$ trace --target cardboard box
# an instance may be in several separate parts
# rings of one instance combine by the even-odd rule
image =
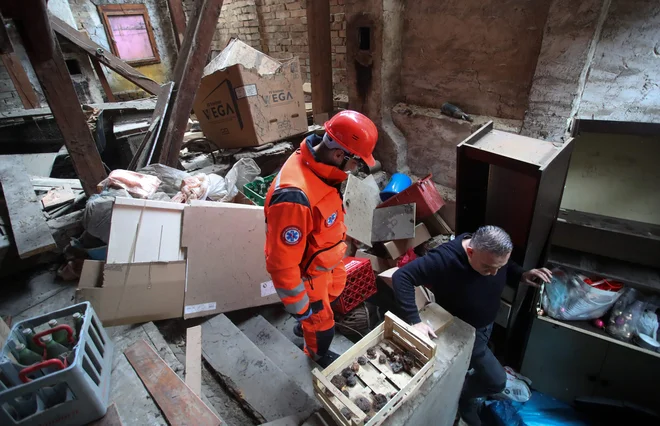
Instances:
[[[415,235],[413,238],[402,240],[391,241],[384,243],[384,247],[388,252],[392,259],[396,259],[403,255],[411,248],[415,248],[431,238],[431,236],[425,224],[421,223],[415,226]]]
[[[376,273],[380,273],[395,266],[396,266],[396,261],[392,259],[385,259],[374,255],[362,249],[358,249],[356,252],[355,257],[360,258],[364,258],[369,259],[372,265],[372,268]]]
[[[415,286],[415,297],[416,303],[418,310],[423,309],[427,304],[435,302],[435,298],[433,292],[423,286]],[[394,267],[379,274],[378,277],[380,279],[386,284],[390,287],[393,287],[392,280],[393,274],[400,268]]]
[[[188,272],[185,296],[184,319],[281,302],[266,269],[264,249],[266,236],[265,231],[263,207],[238,204],[201,201],[195,200],[184,210],[182,237],[182,245],[187,248]]]
[[[211,140],[220,148],[235,148],[256,146],[284,139],[307,131],[307,123],[300,67],[297,58],[282,62],[269,57],[237,39],[232,39],[224,50],[206,66],[196,97],[193,108],[205,137]]]
[[[105,265],[102,261],[85,260],[76,296],[79,301],[89,301],[105,326],[139,323],[181,317],[183,310],[186,275],[186,261],[162,262]]]

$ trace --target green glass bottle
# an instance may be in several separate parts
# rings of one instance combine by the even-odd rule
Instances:
[[[40,338],[42,342],[46,347],[47,359],[51,359],[56,358],[68,352],[69,349],[53,340],[52,335],[46,335]]]
[[[22,333],[26,341],[26,346],[31,350],[35,352],[40,353],[43,351],[43,348],[40,348],[39,345],[34,342],[33,338],[35,334],[32,328],[26,328],[22,330]]]
[[[77,341],[80,337],[80,334],[82,327],[84,323],[84,316],[80,313],[77,312],[73,314],[74,327],[75,331],[75,338]]]
[[[20,364],[25,365],[31,365],[42,361],[42,356],[41,356],[28,348],[22,343],[17,343],[15,347],[18,354],[18,360]]]
[[[66,330],[62,329],[52,333],[53,339],[56,342],[60,344],[65,346],[69,344],[68,339],[68,334]],[[59,325],[57,320],[53,319],[49,321],[48,320],[48,325],[50,328],[54,328],[58,326]]]

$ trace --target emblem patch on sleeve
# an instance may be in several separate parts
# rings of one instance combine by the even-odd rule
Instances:
[[[302,233],[300,229],[294,226],[286,227],[282,233],[282,239],[285,244],[290,245],[295,245],[299,243],[302,237]]]
[[[336,221],[338,214],[339,213],[335,212],[327,218],[326,223],[326,227],[331,227]]]

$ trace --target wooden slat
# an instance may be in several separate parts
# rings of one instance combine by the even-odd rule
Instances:
[[[181,48],[183,41],[185,33],[186,27],[186,19],[183,8],[182,0],[168,0],[168,4],[171,21],[173,25],[175,35],[175,39],[177,46],[177,48]]]
[[[146,134],[144,139],[151,138],[145,146],[146,150],[138,161],[139,167],[145,166],[154,163],[157,157],[156,153],[158,149],[157,145],[163,128],[165,120],[170,104],[170,100],[172,96],[174,84],[173,82],[168,82],[161,87],[161,92],[159,93],[155,108],[151,118],[152,125],[155,121],[157,123],[152,134],[148,136]]]
[[[372,364],[378,362],[377,358],[376,360],[372,360],[372,362],[360,367],[357,373],[358,377],[372,390],[376,393],[384,394],[389,399],[391,392],[398,392],[398,389],[387,380],[387,376],[376,369]]]
[[[124,353],[154,400],[159,406],[171,426],[194,424],[198,426],[210,425],[215,426],[222,424],[220,420],[202,401],[166,364],[158,355],[144,340],[140,340],[127,349]]]
[[[12,52],[13,53],[2,54],[1,58],[4,65],[7,70],[24,107],[24,108],[29,109],[38,108],[40,105],[38,97],[21,63],[16,54]]]
[[[330,382],[317,368],[312,371],[315,381],[315,387],[319,393],[325,396],[325,389],[329,390],[333,395],[336,398],[353,413],[354,419],[350,420],[354,422],[357,419],[357,423],[352,424],[362,424],[366,415],[348,398],[333,385]],[[324,390],[319,387],[319,384],[323,386]]]
[[[28,257],[55,249],[56,245],[42,211],[41,202],[37,199],[21,156],[0,156],[0,178],[12,228],[14,239],[20,258],[24,259]]]
[[[106,76],[103,71],[101,64],[95,56],[89,55],[91,61],[94,67],[95,71],[103,89],[106,96],[108,102],[115,102],[116,100],[108,81]]]
[[[108,408],[105,416],[98,420],[94,422],[89,424],[88,426],[123,426],[123,424],[120,417],[115,403],[112,403]]]
[[[186,349],[185,372],[185,382],[197,395],[201,396],[201,326],[198,325],[187,329],[186,338]]]
[[[329,0],[317,0],[308,2],[306,11],[307,21],[309,54],[310,60],[312,98],[312,106],[314,117],[314,122],[321,125],[333,112],[332,62],[331,57],[330,12]]]
[[[156,95],[159,91],[160,85],[123,61],[104,48],[93,41],[86,35],[78,31],[70,26],[65,22],[55,16],[50,15],[51,24],[54,30],[59,34],[78,46],[91,56],[95,57],[98,61],[128,80],[135,84],[149,93]]]
[[[179,154],[197,90],[199,87],[203,71],[208,55],[223,2],[223,0],[200,0],[195,3],[194,13],[186,30],[185,36],[173,74],[176,92],[174,96],[171,108],[165,121],[167,124],[166,131],[161,134],[158,143],[160,150],[157,157],[160,163],[175,167],[179,160]]]

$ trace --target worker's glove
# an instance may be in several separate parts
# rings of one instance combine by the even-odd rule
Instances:
[[[293,316],[297,321],[301,321],[310,318],[313,313],[311,306],[308,306],[308,309],[302,314],[294,314]]]

